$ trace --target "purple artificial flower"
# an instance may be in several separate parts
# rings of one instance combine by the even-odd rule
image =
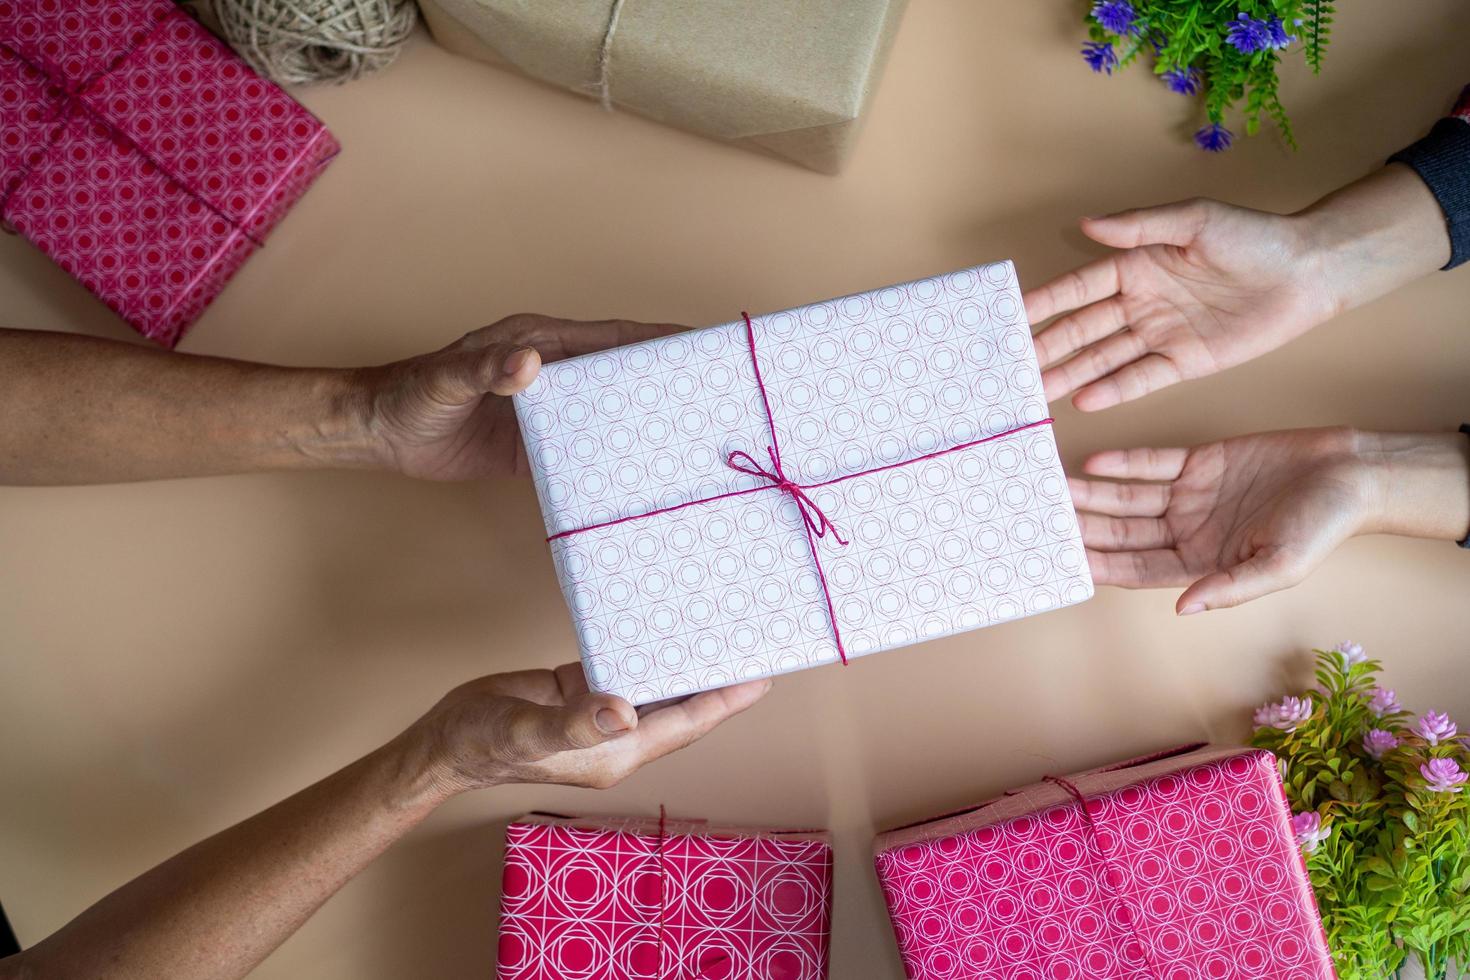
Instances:
[[[1121,36],[1134,36],[1142,30],[1137,22],[1137,14],[1131,3],[1126,0],[1097,0],[1092,7],[1092,15],[1103,28],[1112,33]]]
[[[1269,47],[1277,51],[1287,47],[1296,40],[1295,36],[1289,35],[1285,32],[1283,21],[1278,17],[1273,15],[1266,23],[1266,30],[1269,37]]]
[[[1313,711],[1313,704],[1310,697],[1301,697],[1287,696],[1279,702],[1265,704],[1256,710],[1254,720],[1257,727],[1273,727],[1289,733],[1311,718]]]
[[[1331,828],[1322,824],[1319,814],[1311,810],[1293,815],[1291,824],[1298,843],[1306,853],[1313,853],[1331,834]]]
[[[1368,703],[1369,710],[1379,718],[1402,711],[1402,707],[1397,700],[1395,691],[1391,689],[1385,689],[1380,687],[1374,689]]]
[[[1337,644],[1333,649],[1340,657],[1344,670],[1366,661],[1367,657],[1362,645],[1355,642],[1348,641]]]
[[[1233,135],[1229,130],[1218,123],[1213,123],[1197,131],[1194,136],[1195,141],[1201,149],[1211,152],[1222,152],[1231,146]]]
[[[1400,743],[1398,737],[1391,732],[1383,729],[1375,728],[1368,731],[1363,737],[1362,744],[1366,753],[1375,760],[1380,760],[1389,751],[1397,747]]]
[[[1458,793],[1463,789],[1463,785],[1470,777],[1452,758],[1436,758],[1420,765],[1420,773],[1428,783],[1428,789],[1434,792]]]
[[[1456,724],[1444,713],[1432,711],[1427,711],[1416,722],[1413,730],[1431,746],[1454,739],[1458,731]]]
[[[1097,73],[1111,74],[1113,68],[1117,66],[1118,60],[1111,42],[1087,42],[1083,47],[1081,53],[1091,69]]]
[[[1199,91],[1200,83],[1199,73],[1192,67],[1170,69],[1160,76],[1170,90],[1176,93],[1186,95],[1195,95]]]
[[[1241,53],[1249,55],[1272,47],[1273,38],[1267,21],[1250,17],[1243,11],[1227,30],[1227,42]]]

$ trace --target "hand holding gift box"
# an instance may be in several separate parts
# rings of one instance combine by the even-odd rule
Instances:
[[[875,843],[876,865],[910,980],[958,980],[962,978],[1146,980],[1327,980],[1335,976],[1274,758],[1268,751],[1204,747],[1167,753],[1040,783],[954,815],[882,834]]]
[[[507,830],[498,955],[499,980],[636,980],[642,978],[825,980],[827,973],[832,887],[832,850],[825,831],[773,831],[712,827],[696,822],[657,819],[575,818],[533,814],[511,823]]]
[[[170,0],[0,0],[0,216],[151,340],[170,348],[339,150],[323,125],[279,88],[257,76],[224,45]]]
[[[1058,456],[1013,267],[1004,262],[547,365],[515,402],[561,584],[574,617],[583,658],[592,687],[643,703],[949,635],[1085,600],[1093,590]]]

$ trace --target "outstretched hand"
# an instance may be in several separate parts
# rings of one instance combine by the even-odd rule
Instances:
[[[573,662],[551,670],[528,670],[487,676],[455,688],[409,731],[425,738],[434,758],[435,779],[450,793],[504,783],[552,783],[595,788],[611,787],[648,763],[688,745],[760,700],[773,686],[768,678],[696,694],[681,701],[651,706],[640,711],[619,697],[589,691],[581,665]]]
[[[440,351],[356,372],[359,423],[379,464],[410,476],[438,480],[456,480],[525,473],[528,469],[509,396],[525,389],[535,379],[542,363],[659,337],[686,329],[679,326],[613,320],[580,322],[533,314],[518,314],[472,332]]]
[[[1370,467],[1363,461],[1357,434],[1345,429],[1316,429],[1250,435],[1186,449],[1134,449],[1103,452],[1086,459],[1083,468],[1088,475],[1134,482],[1088,479],[1069,480],[1093,576],[1098,584],[1128,587],[1188,586],[1175,604],[1180,615],[1234,606],[1299,583],[1345,539],[1367,528],[1376,511],[1378,494]]]
[[[1023,298],[1032,324],[1061,315],[1035,337],[1048,401],[1072,395],[1074,405],[1085,412],[1108,408],[1183,380],[1206,376],[1266,353],[1299,336],[1333,313],[1333,300],[1298,225],[1291,218],[1199,199],[1083,220],[1082,229],[1091,239],[1121,250],[1027,292]]]

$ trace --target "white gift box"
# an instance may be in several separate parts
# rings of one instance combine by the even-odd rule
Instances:
[[[552,363],[515,402],[558,576],[573,617],[589,685],[640,704],[859,656],[1058,608],[1090,598],[1093,586],[1053,434],[1013,265],[1002,262]]]

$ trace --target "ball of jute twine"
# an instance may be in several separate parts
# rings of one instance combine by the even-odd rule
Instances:
[[[281,83],[344,82],[386,67],[395,59],[415,26],[417,10],[414,0],[213,0],[212,5],[226,39],[257,71]]]

